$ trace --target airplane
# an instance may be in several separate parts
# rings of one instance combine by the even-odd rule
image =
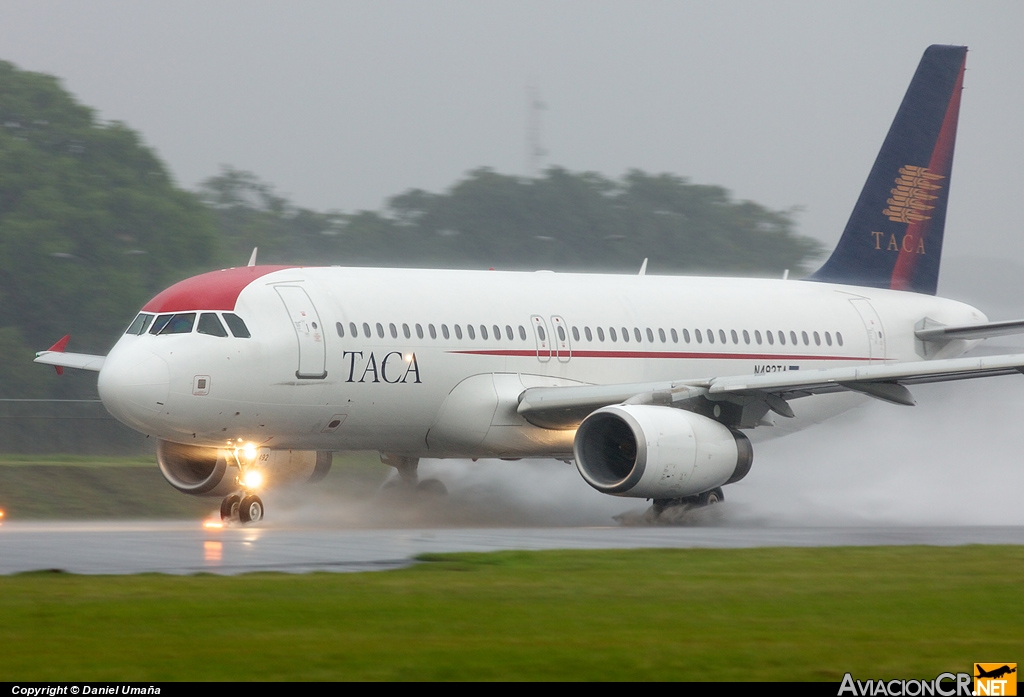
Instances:
[[[376,450],[400,475],[393,480],[412,490],[444,491],[438,480],[417,480],[419,458],[555,458],[573,462],[586,483],[605,494],[650,499],[654,515],[723,501],[723,486],[743,480],[753,464],[752,435],[777,435],[820,422],[871,397],[897,405],[914,405],[910,385],[1024,372],[1024,355],[963,356],[983,338],[1024,332],[1024,320],[992,322],[978,309],[936,295],[954,147],[967,48],[935,45],[926,50],[838,244],[826,262],[805,280],[683,277],[636,275],[255,265],[255,251],[247,266],[214,271],[180,281],[147,302],[107,356],[69,353],[66,337],[34,359],[41,364],[97,371],[100,399],[114,418],[158,440],[157,462],[168,483],[185,494],[222,497],[221,517],[246,523],[264,518],[260,487],[324,477],[337,450]]]

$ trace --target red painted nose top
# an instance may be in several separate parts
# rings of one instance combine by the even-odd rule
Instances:
[[[189,278],[172,285],[151,299],[141,310],[147,312],[160,313],[190,310],[212,310],[229,311],[234,310],[240,292],[256,279],[276,271],[295,267],[266,265],[266,266],[239,267],[210,272]]]

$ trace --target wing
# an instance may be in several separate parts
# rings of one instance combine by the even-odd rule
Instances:
[[[660,404],[668,406],[689,406],[685,403],[700,400],[734,407],[737,425],[748,429],[758,425],[769,410],[786,417],[795,416],[787,400],[810,395],[849,391],[860,392],[891,403],[910,405],[916,403],[906,385],[1004,375],[1024,372],[1024,354],[960,358],[866,366],[778,372],[765,374],[716,377],[705,379],[630,384],[527,388],[520,397],[518,413],[533,424],[548,428],[574,428],[593,410],[613,404]]]

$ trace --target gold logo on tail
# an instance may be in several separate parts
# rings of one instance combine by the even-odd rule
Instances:
[[[882,211],[893,222],[911,223],[925,221],[931,218],[929,212],[935,207],[928,204],[939,197],[930,193],[942,188],[936,181],[946,178],[944,176],[932,173],[925,167],[905,165],[898,170],[900,175],[895,180],[896,187],[891,190],[892,197],[887,199],[888,207]]]

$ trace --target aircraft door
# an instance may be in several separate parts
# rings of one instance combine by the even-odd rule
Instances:
[[[883,326],[877,313],[867,298],[857,298],[849,300],[860,316],[865,326],[868,338],[869,354],[871,359],[885,358],[885,340]]]
[[[569,335],[569,329],[564,319],[560,316],[551,316],[551,322],[552,332],[551,343],[554,348],[554,353],[559,362],[566,363],[570,361],[571,357],[571,343]]]
[[[540,316],[534,314],[531,318],[537,349],[537,357],[540,362],[545,363],[550,361],[551,355],[551,340],[547,330],[547,326],[545,320]]]
[[[306,291],[302,287],[278,285],[275,289],[282,300],[289,315],[298,342],[298,365],[295,375],[301,379],[322,379],[327,378],[325,334],[323,326],[313,303]]]

